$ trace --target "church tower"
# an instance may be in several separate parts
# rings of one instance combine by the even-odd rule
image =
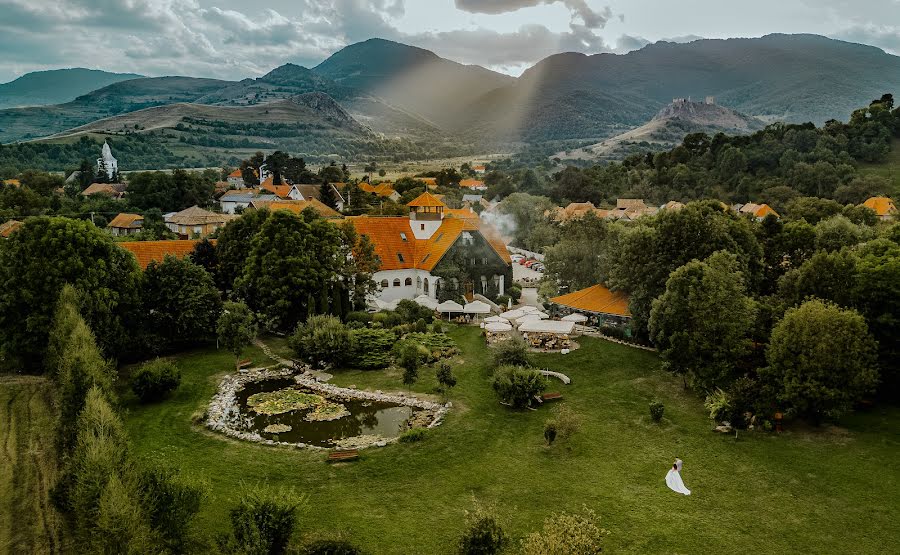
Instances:
[[[105,140],[101,152],[101,157],[97,159],[97,171],[98,175],[104,171],[111,182],[118,173],[117,159],[113,157],[110,147]]]
[[[415,237],[420,240],[429,239],[440,227],[443,221],[445,204],[429,193],[425,192],[407,205],[410,209],[410,227]]]

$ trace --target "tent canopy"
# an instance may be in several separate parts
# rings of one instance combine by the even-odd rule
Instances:
[[[538,312],[540,310],[536,307],[528,305],[523,306],[517,309],[525,313]]]
[[[458,303],[451,300],[447,300],[437,305],[437,310],[442,313],[454,313],[452,312],[460,313],[464,312],[464,307]]]
[[[501,332],[511,331],[512,327],[509,323],[495,322],[490,323],[486,323],[483,328],[487,331],[496,333]]]
[[[486,323],[504,323],[508,324],[509,322],[508,320],[500,316],[491,316],[484,319],[485,324]]]
[[[519,309],[514,309],[516,310],[507,311],[500,314],[500,318],[501,317],[508,320],[514,320],[520,318],[527,313]]]
[[[588,320],[587,316],[579,313],[573,313],[566,316],[561,319],[563,321],[569,321],[578,323],[585,322]]]
[[[436,309],[438,306],[438,302],[435,300],[425,295],[421,295],[412,300],[421,306],[432,309]]]
[[[562,335],[566,335],[571,334],[574,329],[575,323],[571,321],[541,320],[537,319],[530,319],[523,322],[519,327],[519,332],[532,333],[546,333]]]
[[[463,309],[466,314],[489,314],[491,310],[490,305],[481,301],[476,300],[466,304]]]

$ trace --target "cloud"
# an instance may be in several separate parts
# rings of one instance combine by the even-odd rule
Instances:
[[[894,54],[900,55],[900,26],[868,24],[862,25],[855,25],[832,35],[834,38],[876,46]]]
[[[585,27],[592,29],[603,28],[612,16],[611,8],[607,7],[599,11],[592,9],[585,0],[455,0],[456,7],[467,12],[489,14],[500,14],[515,11],[524,8],[532,7],[542,4],[549,4],[562,3],[569,9],[573,17],[579,19]]]

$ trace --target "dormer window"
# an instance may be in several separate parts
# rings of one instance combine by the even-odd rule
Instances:
[[[401,239],[403,242],[407,242],[408,241],[407,237],[405,233],[401,232],[400,235]]]

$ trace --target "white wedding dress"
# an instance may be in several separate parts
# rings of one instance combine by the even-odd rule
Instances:
[[[674,469],[670,469],[665,478],[666,483],[669,488],[674,491],[685,495],[689,495],[691,494],[690,490],[686,488],[678,471]]]

